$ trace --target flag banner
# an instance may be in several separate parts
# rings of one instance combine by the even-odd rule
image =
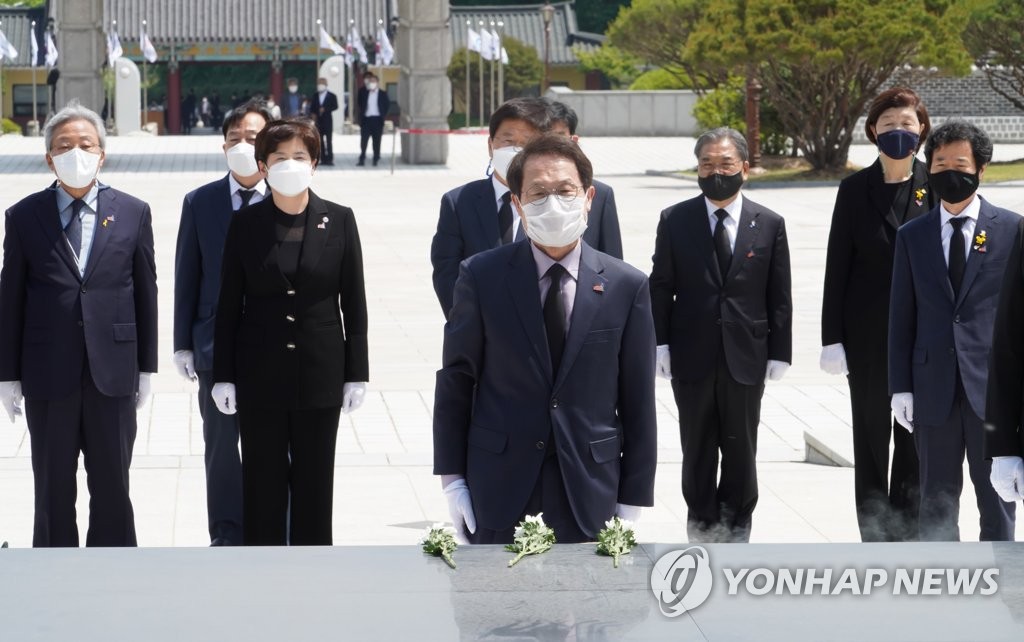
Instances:
[[[113,67],[117,59],[123,56],[123,49],[116,31],[113,31],[108,34],[107,43],[107,47],[108,61],[110,66]]]
[[[147,33],[143,31],[140,38],[140,47],[144,57],[149,63],[153,63],[157,61],[158,57],[157,51],[148,37]]]
[[[345,48],[340,45],[326,30],[323,26],[320,26],[320,33],[319,48],[332,51],[335,54],[341,54],[345,53]]]
[[[58,59],[58,52],[51,33],[47,31],[45,38],[45,63],[47,67],[51,67],[55,66]]]
[[[482,40],[480,34],[471,28],[467,28],[467,49],[470,51],[481,52],[482,46]]]
[[[378,63],[385,65],[390,65],[394,59],[394,50],[392,45],[383,26],[378,26],[377,39]]]
[[[0,31],[0,59],[6,57],[12,60],[17,59],[18,53],[14,46],[10,43],[2,31]]]

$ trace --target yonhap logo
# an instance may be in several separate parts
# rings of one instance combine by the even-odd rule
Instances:
[[[669,617],[676,617],[701,605],[709,597],[712,587],[712,576],[708,551],[700,546],[694,546],[683,550],[671,551],[657,560],[651,572],[651,589],[658,601],[662,614]]]

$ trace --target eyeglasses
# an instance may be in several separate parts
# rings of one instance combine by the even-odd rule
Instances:
[[[562,204],[571,204],[578,196],[581,188],[570,183],[566,183],[556,188],[549,190],[539,187],[534,187],[527,191],[525,195],[525,204],[544,205],[547,201],[549,196],[554,195]]]

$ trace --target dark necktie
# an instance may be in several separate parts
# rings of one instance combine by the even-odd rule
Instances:
[[[543,313],[545,326],[551,358],[553,375],[557,375],[565,343],[565,312],[561,287],[562,275],[567,272],[561,264],[556,263],[549,268],[546,274],[550,280],[550,285],[544,302]]]
[[[715,226],[713,236],[714,244],[721,277],[724,282],[728,272],[732,256],[732,251],[724,222],[729,213],[722,209],[719,209],[714,212],[718,219]]]
[[[241,199],[241,208],[248,206],[252,197],[255,192],[255,189],[239,189],[238,193]]]
[[[955,297],[959,295],[966,266],[966,247],[962,227],[969,218],[965,217],[954,217],[949,220],[953,233],[950,239],[948,263],[948,273]]]
[[[502,204],[498,212],[498,216],[499,230],[501,234],[502,244],[507,244],[512,242],[512,208],[510,202],[511,192],[507,192],[501,197]]]
[[[70,220],[64,230],[70,246],[76,258],[79,258],[82,244],[82,225],[80,215],[82,209],[86,203],[81,199],[75,199],[72,203],[72,208]]]

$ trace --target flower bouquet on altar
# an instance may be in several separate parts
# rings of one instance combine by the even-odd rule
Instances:
[[[516,557],[509,561],[508,566],[512,567],[527,555],[541,554],[549,550],[556,541],[554,531],[544,523],[541,512],[534,516],[527,515],[515,530],[513,543],[506,545],[505,550],[516,553]]]
[[[423,548],[423,552],[437,557],[441,557],[453,570],[457,568],[452,556],[458,545],[454,537],[456,530],[451,527],[446,527],[439,523],[435,523],[432,527],[428,527],[426,533],[420,542]]]
[[[621,555],[629,554],[636,544],[632,521],[624,520],[615,515],[611,520],[606,521],[606,528],[601,530],[598,534],[597,554],[613,557],[613,564],[616,569],[619,565],[619,559]]]

